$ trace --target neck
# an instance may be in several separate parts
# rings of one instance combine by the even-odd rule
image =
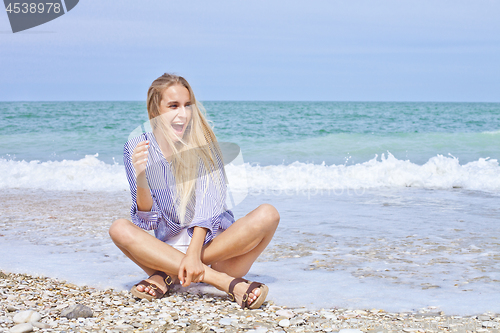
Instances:
[[[173,150],[166,139],[165,138],[161,133],[155,133],[155,137],[162,153],[164,157],[168,162],[172,161]]]

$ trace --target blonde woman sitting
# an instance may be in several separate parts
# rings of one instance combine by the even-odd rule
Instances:
[[[164,74],[153,82],[148,91],[147,108],[152,130],[128,141],[124,147],[124,162],[132,196],[131,221],[124,219],[116,220],[110,228],[109,233],[113,241],[122,252],[145,271],[150,276],[133,287],[131,291],[135,297],[150,299],[163,297],[177,280],[184,288],[195,282],[204,282],[226,292],[243,308],[258,308],[264,303],[269,288],[263,284],[242,279],[257,258],[270,242],[278,225],[280,217],[276,209],[268,204],[261,205],[235,222],[233,214],[226,206],[226,182],[222,155],[214,134],[198,105],[191,87],[185,79],[179,76]],[[155,238],[143,230],[154,230]]]

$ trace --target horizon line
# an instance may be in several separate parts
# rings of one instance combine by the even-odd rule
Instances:
[[[197,101],[202,103],[209,102],[254,102],[277,103],[289,102],[310,103],[478,103],[499,104],[500,101],[433,101],[429,100],[425,101],[414,101],[368,100],[222,100],[216,99],[218,100],[209,100]],[[146,103],[146,100],[9,100],[0,100],[0,103],[42,103],[79,102],[131,102]]]

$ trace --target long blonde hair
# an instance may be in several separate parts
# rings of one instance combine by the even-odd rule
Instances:
[[[194,216],[194,211],[190,211],[194,206],[188,203],[195,200],[196,180],[200,177],[204,177],[210,174],[212,180],[216,185],[218,192],[225,191],[224,183],[223,157],[213,131],[206,117],[204,108],[196,99],[190,85],[183,77],[166,73],[154,80],[148,90],[147,99],[147,106],[148,114],[155,136],[161,135],[161,139],[166,141],[172,152],[171,164],[176,183],[176,201],[178,217],[183,227],[191,221],[186,221],[186,216],[190,217]],[[163,122],[160,112],[160,105],[164,91],[174,85],[181,85],[188,90],[191,102],[191,120],[186,129],[183,137],[178,142],[174,142],[169,135],[172,131],[171,125]],[[214,172],[221,168],[223,172]],[[224,192],[221,198],[226,197]],[[205,174],[199,174],[200,170]],[[217,160],[220,159],[220,165]]]

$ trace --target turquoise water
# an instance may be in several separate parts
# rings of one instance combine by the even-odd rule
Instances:
[[[500,103],[241,102],[205,102],[205,106],[220,141],[234,142],[241,146],[245,163],[226,167],[230,187],[235,195],[240,190],[249,190],[232,210],[238,219],[262,203],[271,203],[280,211],[281,223],[270,246],[251,270],[251,278],[270,285],[270,299],[289,306],[384,308],[390,311],[405,311],[433,305],[453,314],[475,314],[485,311],[500,312],[500,245],[499,201],[500,193]],[[122,164],[122,148],[130,133],[147,118],[144,102],[86,102],[0,103],[0,191],[7,204],[0,206],[0,224],[4,246],[0,248],[0,269],[48,275],[92,285],[104,284],[127,290],[144,276],[111,242],[106,231],[115,216],[128,216],[128,185]],[[306,293],[296,291],[305,281],[311,281]],[[90,239],[84,228],[97,232]],[[104,257],[113,261],[95,260]]]
[[[423,164],[436,154],[456,156],[461,164],[488,157],[495,159],[500,158],[500,103],[451,103],[339,102],[212,102],[203,103],[220,141],[234,142],[241,146],[245,161],[267,165],[287,164],[297,161],[302,162],[334,164],[352,164],[365,162],[377,155],[389,152],[397,158]],[[90,154],[99,154],[99,159],[107,163],[121,162],[122,147],[130,132],[147,119],[145,102],[1,102],[0,107],[0,157],[5,159],[51,161],[59,161],[65,159],[76,160]]]

